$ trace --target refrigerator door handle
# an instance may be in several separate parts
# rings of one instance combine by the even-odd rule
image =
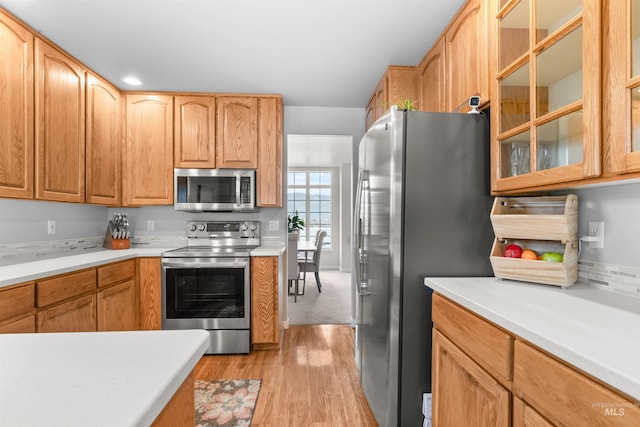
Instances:
[[[367,260],[366,250],[363,246],[363,233],[362,206],[363,194],[365,190],[365,183],[368,179],[368,171],[364,170],[360,170],[356,194],[354,214],[353,245],[353,255],[355,267],[355,282],[358,287],[358,291],[360,295],[368,295],[367,282],[362,273],[365,271]]]

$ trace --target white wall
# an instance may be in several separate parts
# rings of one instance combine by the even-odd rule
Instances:
[[[0,199],[0,244],[12,244],[43,241],[60,240],[93,237],[103,237],[106,230],[107,209],[101,206],[66,203],[11,199]],[[47,234],[47,220],[56,220],[56,235]]]
[[[583,245],[580,259],[608,264],[640,268],[640,183],[624,183],[562,192],[578,194],[579,200],[578,235],[583,236],[588,235],[588,221],[604,221],[604,228],[605,236],[603,249],[590,248],[588,243]]]

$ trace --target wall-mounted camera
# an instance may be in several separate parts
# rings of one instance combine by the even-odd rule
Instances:
[[[468,113],[469,114],[478,114],[482,113],[478,110],[478,108],[481,102],[481,97],[479,96],[470,96],[468,104],[471,109]]]

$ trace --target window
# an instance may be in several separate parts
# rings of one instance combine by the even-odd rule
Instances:
[[[300,240],[314,241],[318,229],[326,230],[327,234],[323,242],[323,248],[332,248],[332,173],[331,169],[298,170],[290,168],[288,174],[287,196],[288,215],[294,215],[296,211],[305,222],[305,228],[300,233]]]

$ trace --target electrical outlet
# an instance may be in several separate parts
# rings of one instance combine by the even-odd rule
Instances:
[[[588,224],[588,236],[595,236],[599,239],[595,242],[590,242],[589,245],[590,248],[604,248],[604,221],[589,221]]]
[[[275,220],[271,220],[270,222],[269,220],[269,230],[272,231],[279,231],[279,221]]]
[[[155,229],[155,221],[153,220],[148,220],[147,223],[147,231],[154,231]]]
[[[48,234],[51,235],[55,235],[56,233],[56,221],[54,220],[48,220],[47,222],[47,226]]]

